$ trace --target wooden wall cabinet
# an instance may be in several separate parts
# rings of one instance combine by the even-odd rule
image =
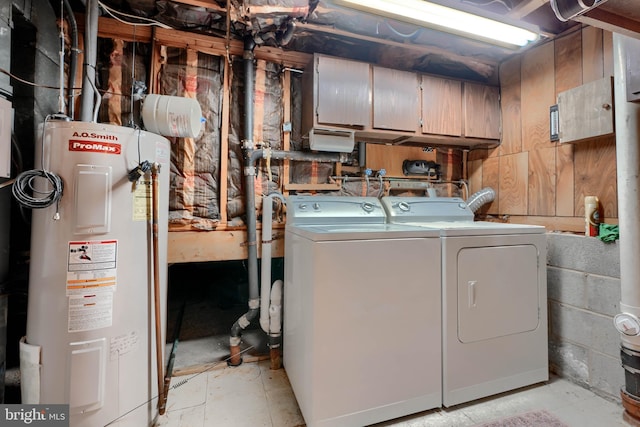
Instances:
[[[448,135],[458,137],[462,136],[462,82],[454,80],[432,76],[422,75],[422,134]]]
[[[319,55],[315,55],[313,61],[313,66],[308,68],[303,77],[303,82],[305,93],[314,95],[304,97],[303,106],[303,134],[307,134],[310,129],[318,127],[322,128],[333,127],[362,128],[370,126],[371,119],[370,115],[371,105],[370,65],[366,63]]]
[[[491,86],[465,82],[464,85],[464,136],[470,138],[493,139],[500,140],[501,130],[501,121],[499,88]]]
[[[303,75],[303,105],[302,134],[307,136],[312,129],[336,131],[342,129],[354,130],[356,138],[367,141],[386,142],[395,144],[412,143],[439,145],[467,146],[495,144],[500,140],[500,109],[498,88],[480,84],[386,68],[352,60],[316,54]]]
[[[378,129],[418,132],[420,119],[419,79],[417,73],[389,69],[376,66],[372,66],[373,92],[373,128]]]
[[[574,143],[614,134],[614,121],[613,78],[609,76],[560,93],[557,98],[559,117],[559,139],[561,143]]]

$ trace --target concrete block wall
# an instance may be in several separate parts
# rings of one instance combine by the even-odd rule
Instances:
[[[620,361],[620,337],[613,324],[613,316],[619,312],[620,292],[620,272],[619,247],[617,243],[605,243],[596,238],[562,233],[547,233],[547,267],[549,322],[549,356],[551,371],[575,382],[602,396],[620,400],[620,390],[624,385],[624,373]]]

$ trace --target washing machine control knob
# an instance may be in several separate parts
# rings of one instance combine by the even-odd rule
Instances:
[[[320,210],[320,204],[316,202],[316,203],[313,204],[313,209],[316,210]]]
[[[459,208],[464,209],[468,208],[467,207],[467,204],[462,202],[458,204]]]
[[[410,209],[410,205],[406,202],[399,202],[398,205],[399,210],[404,212],[408,212]]]
[[[373,204],[368,202],[365,202],[361,204],[362,208],[365,212],[371,212],[374,210],[374,206]]]
[[[307,205],[303,203],[299,205],[299,209],[301,210],[305,210],[307,209]]]

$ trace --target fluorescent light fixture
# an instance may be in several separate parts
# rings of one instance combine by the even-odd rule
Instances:
[[[421,0],[334,0],[334,3],[347,7],[417,25],[431,28],[490,43],[512,48],[522,47],[538,39],[539,34],[531,30],[468,12]]]

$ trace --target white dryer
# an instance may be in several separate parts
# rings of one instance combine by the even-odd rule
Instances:
[[[382,199],[390,222],[417,225],[440,231],[442,254],[443,405],[448,407],[521,387],[548,380],[547,302],[546,281],[546,240],[545,227],[473,221],[474,215],[461,198],[411,198],[389,197]]]
[[[288,198],[285,243],[285,259],[283,363],[307,426],[363,426],[438,407],[441,403],[441,345],[440,244],[438,231],[403,225],[387,224],[384,209],[377,198],[292,196]]]

